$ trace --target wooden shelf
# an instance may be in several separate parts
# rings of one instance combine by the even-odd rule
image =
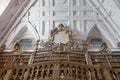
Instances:
[[[108,56],[109,61],[111,65],[111,66],[115,68],[118,67],[120,68],[120,53],[115,54],[117,53],[113,53],[109,55]]]
[[[1,65],[0,66],[1,68],[14,66],[17,65],[24,65],[22,64],[27,65],[30,57],[30,55],[22,54],[24,55],[15,55],[7,54],[4,54],[0,55],[0,63]]]
[[[103,55],[93,54],[91,55],[90,56],[91,60],[93,65],[108,65],[108,62],[106,58],[106,55]]]
[[[40,54],[36,54],[34,61],[34,63],[37,62],[45,61],[49,61],[53,60],[51,61],[55,60],[68,61],[74,61],[81,62],[85,64],[86,64],[85,54],[84,56],[84,54],[76,53],[71,53],[67,52],[69,53],[65,52],[60,53],[56,52],[52,52],[54,53],[46,53],[48,54],[44,53]]]

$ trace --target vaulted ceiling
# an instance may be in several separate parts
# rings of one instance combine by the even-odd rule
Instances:
[[[38,37],[40,36],[41,39],[44,39],[49,36],[48,35],[50,30],[55,27],[60,23],[64,23],[66,25],[64,26],[69,26],[75,32],[74,35],[75,39],[78,40],[82,39],[86,39],[91,36],[88,34],[94,34],[90,32],[95,30],[93,29],[96,29],[100,34],[101,32],[100,36],[103,35],[102,38],[109,42],[111,47],[117,47],[117,44],[120,40],[120,18],[119,20],[120,14],[120,0],[60,0],[51,0],[51,2],[48,0],[11,0],[9,4],[3,13],[1,14],[0,19],[0,46],[4,43],[9,44],[8,46],[15,41],[21,38],[24,38],[20,35],[24,35],[25,38],[27,34],[28,39],[29,38],[35,38],[37,41]],[[40,32],[39,35],[37,34],[34,28],[36,26],[44,26],[44,27],[48,26],[47,28],[37,27],[36,27],[39,32]],[[72,4],[73,2],[73,6],[69,5],[67,4]],[[38,14],[37,15],[37,10],[40,13]],[[50,16],[48,17],[43,17],[45,16]],[[37,36],[37,37],[31,37],[33,36]],[[81,26],[83,27],[78,27]],[[53,9],[53,13],[52,11]],[[52,17],[51,15],[52,13]],[[30,23],[29,21],[30,19]],[[43,33],[42,31],[43,29]],[[80,35],[80,39],[79,37]]]
[[[9,4],[2,14],[1,13],[0,20],[0,47],[4,42],[5,44],[5,42],[7,38],[14,28],[18,25],[20,21],[23,17],[25,14],[36,1],[37,0],[11,0]]]

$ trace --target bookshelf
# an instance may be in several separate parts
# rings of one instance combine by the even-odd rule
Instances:
[[[36,54],[34,59],[34,63],[44,61],[53,61],[57,60],[64,61],[75,61],[79,62],[83,64],[86,64],[85,54],[78,53],[74,52],[70,53],[72,52],[59,52],[61,53],[57,52],[52,52],[50,53],[38,53]]]
[[[109,64],[109,63],[106,58],[106,55],[98,54],[91,54],[90,57],[93,65],[102,65],[106,66],[104,65],[108,66]]]
[[[40,53],[36,53],[35,57],[34,58],[34,63],[43,61],[47,61],[50,60],[50,55],[51,54],[42,52]]]
[[[9,54],[1,54],[0,57],[0,61],[1,65],[0,63],[0,68],[10,67],[18,65],[27,65],[29,60],[30,56],[29,54],[15,55]]]
[[[120,53],[118,52],[113,52],[113,53],[108,55],[108,58],[111,65],[111,67],[116,68],[120,68]]]

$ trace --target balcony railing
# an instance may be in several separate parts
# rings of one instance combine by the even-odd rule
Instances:
[[[22,66],[18,66],[7,69],[7,71],[1,72],[0,73],[0,80],[120,80],[120,70],[115,70],[114,68],[114,70],[108,67],[104,66],[100,66],[86,65],[81,64],[78,62],[61,61],[45,61],[47,62],[43,62],[35,63],[30,65]]]

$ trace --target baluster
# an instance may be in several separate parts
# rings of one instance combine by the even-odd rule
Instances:
[[[86,76],[87,78],[86,73],[87,73],[85,68],[83,68],[83,80],[86,80]]]
[[[97,76],[98,80],[102,80],[103,78],[101,71],[101,69],[99,68],[96,69],[97,73]]]
[[[83,69],[83,80],[85,80],[86,76],[86,72],[84,67]]]
[[[39,66],[37,66],[37,70],[36,75],[35,75],[38,80],[39,69]]]
[[[72,75],[73,79],[76,79],[76,67],[74,65],[72,68]]]
[[[55,65],[54,63],[53,72],[53,76],[54,80],[56,79],[57,80],[61,79],[60,78],[60,65],[61,64],[57,63]]]
[[[97,73],[96,67],[94,70],[95,78],[95,80],[98,80]]]
[[[16,80],[19,72],[20,71],[16,69],[16,73],[14,77],[14,80]]]
[[[12,71],[14,70],[10,69],[8,70],[7,71],[7,72],[3,80],[9,80],[12,74]]]
[[[42,67],[41,78],[41,79],[45,78],[43,77],[44,75],[44,64]]]
[[[22,80],[28,80],[29,76],[30,69],[29,69],[25,71],[24,75],[24,79]]]
[[[95,75],[94,68],[92,68],[91,71],[91,79],[94,80],[95,80]]]
[[[119,80],[119,72],[115,71],[114,72],[116,80]]]
[[[92,80],[91,74],[91,70],[88,68],[88,73],[89,77],[88,75],[88,80]]]
[[[120,80],[120,70],[116,70],[118,69],[114,70],[116,75],[117,79]]]
[[[120,72],[115,72],[117,76],[117,79],[120,80]]]
[[[78,66],[76,66],[76,79],[79,79],[78,70]]]
[[[32,79],[33,80],[35,78],[36,70],[37,67],[35,65],[32,69],[32,74],[33,72]]]
[[[81,79],[81,69],[78,65],[78,71],[77,69],[78,73],[78,79]]]
[[[70,80],[72,80],[73,79],[72,74],[72,66],[70,64]]]
[[[81,80],[84,80],[84,71],[82,66],[81,69]]]
[[[45,65],[44,70],[43,78],[46,78],[47,77],[47,73],[48,67],[49,66]]]
[[[50,68],[50,64],[49,67],[47,64],[46,75],[46,79],[48,80],[49,79],[49,75],[50,71],[49,72]]]
[[[42,70],[43,70],[41,65],[40,64],[38,71],[38,79],[41,79],[42,77]]]
[[[46,64],[43,68],[42,73],[42,77],[44,80],[45,76],[45,68]]]
[[[32,80],[38,80],[38,72],[39,66],[37,66],[36,68],[35,66],[34,75],[34,79]]]
[[[53,65],[51,65],[49,71],[49,77],[52,78],[53,78]]]
[[[34,67],[30,69],[30,80],[34,80],[33,79]]]
[[[21,78],[19,79],[23,80],[24,77],[25,69],[22,69],[22,71]]]
[[[13,69],[11,77],[12,78],[14,79],[17,72],[17,70],[15,69]]]
[[[110,70],[107,68],[103,68],[103,73],[105,80],[112,80],[110,74]]]
[[[116,80],[116,76],[114,71],[112,71],[112,75],[114,80]]]
[[[68,80],[70,77],[70,66],[68,64],[66,68],[66,74]]]
[[[85,80],[89,80],[89,75],[90,77],[88,68],[86,68],[85,71],[86,74],[85,77],[86,75]]]
[[[18,74],[17,79],[21,79],[23,70],[21,69],[20,68]]]
[[[65,76],[64,72],[66,72],[64,70],[65,68],[63,64],[60,68],[60,77],[62,80]]]
[[[64,69],[64,79],[66,80],[67,78],[67,65],[63,65],[65,66]]]

